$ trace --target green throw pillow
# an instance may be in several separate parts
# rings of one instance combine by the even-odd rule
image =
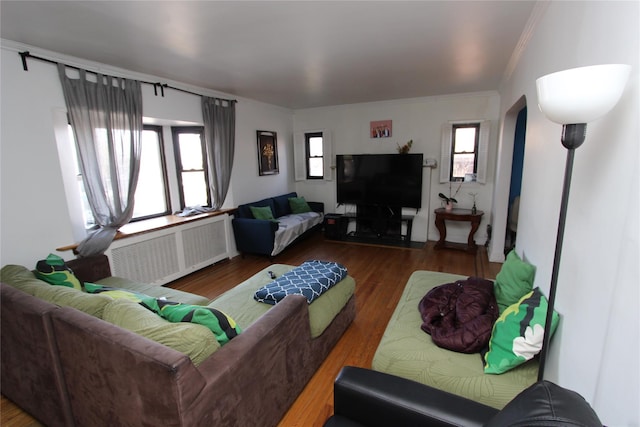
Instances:
[[[81,291],[82,286],[79,280],[75,276],[70,268],[66,264],[62,258],[54,254],[49,254],[47,258],[37,262],[35,273],[36,277],[52,285],[70,287]]]
[[[507,256],[507,258],[496,278],[494,285],[494,292],[501,315],[509,306],[519,301],[521,297],[532,290],[535,273],[535,267],[521,259],[513,249]]]
[[[501,374],[520,365],[533,358],[541,350],[544,336],[544,329],[548,304],[546,298],[536,286],[534,290],[523,296],[519,302],[509,307],[498,319],[494,325],[488,351],[483,358],[485,365],[484,372],[488,374]],[[551,334],[555,332],[559,319],[558,312],[553,312]]]
[[[250,209],[255,219],[268,220],[275,220],[271,209],[269,206],[261,207],[254,206],[250,206]]]
[[[143,300],[141,304],[147,308],[157,313],[165,319],[171,322],[187,322],[199,324],[207,327],[212,331],[220,345],[224,345],[242,332],[240,326],[230,317],[224,313],[211,307],[185,304],[158,299],[148,298]]]
[[[86,293],[107,295],[115,299],[127,299],[134,302],[139,303],[144,299],[151,298],[147,295],[128,290],[85,282],[84,286]]]
[[[304,197],[294,197],[288,199],[291,210],[293,214],[298,214],[302,213],[311,212],[312,210],[309,205],[306,201]]]

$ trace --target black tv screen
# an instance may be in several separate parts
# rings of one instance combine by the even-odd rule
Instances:
[[[356,155],[337,155],[337,204],[378,205],[396,207],[421,208],[422,192],[423,154],[360,154]]]

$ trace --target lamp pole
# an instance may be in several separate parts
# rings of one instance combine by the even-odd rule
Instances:
[[[543,345],[540,352],[538,376],[538,382],[543,380],[551,334],[552,318],[554,309],[560,261],[562,250],[571,181],[575,150],[578,147],[584,142],[586,134],[586,124],[568,124],[563,126],[562,141],[563,146],[567,149],[567,154],[564,179],[555,249],[548,303],[545,323],[544,328]]]

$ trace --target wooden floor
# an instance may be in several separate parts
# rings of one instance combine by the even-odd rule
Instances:
[[[389,319],[411,273],[417,270],[439,271],[494,279],[502,264],[488,262],[485,247],[480,247],[476,255],[450,250],[434,250],[432,241],[421,249],[413,249],[344,243],[325,240],[322,233],[318,233],[286,250],[272,261],[264,257],[253,256],[237,257],[206,268],[174,282],[166,286],[213,298],[273,263],[297,265],[309,259],[316,259],[340,262],[347,267],[349,273],[356,281],[357,314],[356,318],[281,421],[278,427],[306,427],[321,426],[332,413],[333,391],[333,380],[344,365],[370,367],[375,351]],[[2,396],[0,426],[5,427],[41,426],[7,399]]]

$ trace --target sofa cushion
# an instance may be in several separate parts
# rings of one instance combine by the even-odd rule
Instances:
[[[0,279],[5,283],[30,295],[35,295],[36,288],[47,287],[51,287],[48,283],[36,278],[33,272],[25,267],[20,265],[5,265],[0,271]]]
[[[0,276],[3,282],[8,284],[26,293],[56,305],[72,307],[84,312],[95,317],[102,318],[104,307],[114,299],[105,295],[96,295],[88,294],[76,289],[64,286],[52,286],[46,282],[36,278],[33,272],[22,266],[16,265],[6,265],[0,271]]]
[[[307,231],[317,225],[322,223],[323,219],[323,214],[316,212],[306,212],[306,213],[286,215],[278,218],[279,226],[275,233],[273,247],[271,255],[275,256],[286,248],[295,240]]]
[[[81,291],[82,286],[79,280],[75,276],[70,268],[66,264],[62,258],[54,254],[49,254],[46,259],[39,260],[36,265],[35,276],[40,279],[52,285],[70,287]]]
[[[253,216],[253,218],[261,220],[275,220],[271,207],[267,206],[263,207],[254,206],[250,206],[250,210]]]
[[[282,216],[288,215],[292,213],[292,211],[289,203],[289,199],[297,197],[297,192],[292,192],[290,193],[273,197],[274,210],[273,212],[275,217],[278,218]]]
[[[96,284],[87,282],[84,284],[86,293],[106,295],[114,299],[124,298],[138,303],[150,296],[140,293],[123,289]]]
[[[438,347],[421,329],[422,320],[418,307],[419,302],[429,290],[441,284],[467,278],[465,276],[429,271],[416,271],[411,275],[387,326],[378,346],[372,362],[373,369],[412,380],[500,409],[515,396],[534,382],[537,378],[538,364],[534,359],[502,375],[485,375],[480,355],[459,353]]]
[[[509,307],[498,319],[495,323],[489,345],[489,351],[484,355],[485,373],[492,374],[501,374],[514,368],[533,358],[541,349],[544,336],[544,330],[548,305],[547,300],[538,287],[523,297],[519,302]],[[552,319],[551,334],[555,332],[560,316],[554,311]]]
[[[185,322],[199,324],[204,326],[211,330],[221,346],[227,343],[242,332],[241,328],[236,323],[233,319],[221,311],[211,307],[206,307],[194,305],[184,304],[151,298],[145,298],[142,302],[143,306],[156,313],[171,322]]]
[[[207,305],[211,300],[203,296],[182,291],[170,288],[170,287],[144,283],[140,283],[120,277],[113,276],[95,281],[95,284],[99,284],[111,287],[125,289],[157,298],[163,298],[167,300],[179,302],[187,304],[202,305]]]
[[[291,270],[295,266],[280,264],[273,264],[259,272],[247,280],[239,284],[212,301],[208,306],[220,308],[230,315],[246,329],[273,306],[255,301],[253,296],[257,289],[272,281],[268,272],[272,271],[278,277]],[[350,276],[348,276],[315,300],[309,307],[309,318],[312,339],[320,336],[346,304],[355,292],[355,280]]]
[[[102,318],[104,309],[113,299],[106,295],[96,295],[90,294],[71,288],[60,286],[49,286],[39,288],[35,291],[34,296],[57,305],[62,306],[71,307],[98,318]]]
[[[103,320],[138,334],[187,355],[195,365],[199,364],[221,347],[212,332],[207,328],[201,325],[189,323],[171,323],[141,305],[125,299],[118,299],[113,301],[105,307]]]
[[[296,214],[310,212],[313,211],[307,202],[304,197],[293,197],[288,199],[291,210],[292,213]]]
[[[534,266],[522,260],[513,249],[507,256],[507,258],[496,278],[494,285],[494,291],[500,312],[503,313],[506,308],[519,301],[521,297],[532,290],[535,271]]]

